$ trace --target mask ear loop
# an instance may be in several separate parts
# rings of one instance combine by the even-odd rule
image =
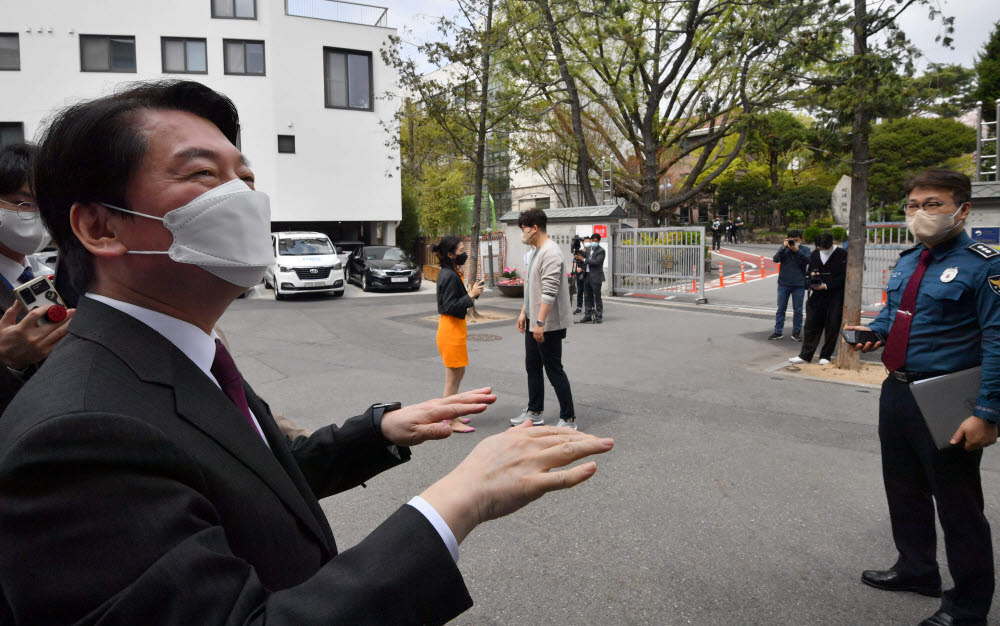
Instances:
[[[164,222],[165,219],[141,213],[125,209],[106,203],[101,202],[100,204],[108,208],[130,214]],[[127,254],[144,254],[148,255],[165,254],[169,254],[169,251],[137,251],[129,250]]]

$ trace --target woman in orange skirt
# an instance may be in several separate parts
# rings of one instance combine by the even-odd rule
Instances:
[[[434,246],[433,250],[438,256],[441,269],[437,281],[437,303],[440,316],[437,334],[437,345],[446,369],[444,397],[456,394],[468,363],[466,319],[467,310],[474,305],[474,301],[483,291],[485,284],[481,281],[476,283],[471,289],[467,290],[458,268],[463,267],[468,259],[464,244],[459,237],[450,235],[444,237],[440,243]],[[448,421],[452,431],[461,433],[474,432],[474,428],[466,426],[469,420],[462,418]]]

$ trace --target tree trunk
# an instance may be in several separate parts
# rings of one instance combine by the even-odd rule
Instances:
[[[865,92],[872,87],[866,81],[857,81],[858,96],[854,114],[852,132],[852,181],[849,218],[849,239],[843,319],[843,325],[861,325],[862,288],[866,235],[868,202],[869,142],[871,111],[869,103],[872,96]],[[867,14],[865,0],[855,0],[854,43],[854,55],[861,58],[868,53],[866,29]],[[857,369],[860,365],[860,354],[842,344],[836,363],[837,367],[844,369]]]
[[[569,71],[556,24],[551,9],[549,0],[538,0],[546,21],[547,29],[551,39],[553,52],[556,58],[561,78],[566,85],[567,95],[570,105],[572,126],[577,159],[576,168],[577,178],[586,206],[596,206],[597,202],[589,177],[590,159],[582,124],[581,104],[575,80]]]
[[[479,120],[477,132],[477,144],[474,175],[474,191],[473,218],[470,247],[474,248],[468,252],[471,260],[470,275],[466,278],[470,287],[476,282],[478,267],[480,227],[482,219],[481,212],[483,196],[483,183],[485,164],[486,128],[489,100],[490,61],[492,20],[494,1],[489,0],[487,6],[487,13],[485,26],[482,59],[482,78]],[[474,317],[478,315],[474,306],[472,310]]]

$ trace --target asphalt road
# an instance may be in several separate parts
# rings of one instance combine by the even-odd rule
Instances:
[[[890,567],[895,558],[881,478],[877,439],[877,391],[780,377],[766,371],[798,351],[799,343],[765,341],[770,322],[754,317],[607,302],[604,324],[571,328],[563,353],[583,431],[616,438],[616,449],[600,458],[597,475],[576,489],[550,495],[507,518],[479,527],[461,547],[460,567],[476,604],[456,624],[913,624],[937,610],[935,599],[877,591],[859,583],[862,569]],[[310,427],[339,422],[377,401],[417,402],[441,394],[444,374],[435,345],[435,325],[422,319],[436,314],[432,288],[418,293],[367,298],[314,296],[276,303],[266,291],[235,303],[221,321],[245,375],[273,408]],[[415,447],[412,461],[369,482],[367,486],[323,501],[341,550],[354,545],[398,507],[455,466],[481,438],[505,430],[507,419],[527,405],[522,338],[510,322],[476,326],[469,333],[494,337],[492,341],[470,341],[470,364],[462,389],[492,384],[501,399],[474,422],[477,432]],[[988,450],[983,462],[987,515],[997,519],[1000,463],[997,450]],[[520,301],[488,297],[483,307],[519,309]],[[558,406],[549,387],[546,414],[550,424],[557,419]],[[941,544],[942,572],[949,583]]]

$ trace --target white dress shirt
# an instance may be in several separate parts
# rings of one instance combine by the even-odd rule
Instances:
[[[19,263],[0,253],[0,273],[7,282],[12,288],[16,288],[19,284],[17,281],[26,267],[31,267],[35,277],[52,273],[52,269],[42,264],[30,257],[26,257],[26,263]]]
[[[215,339],[217,335],[214,331],[210,336],[196,326],[165,314],[104,296],[89,293],[84,295],[114,308],[142,322],[163,336],[183,353],[221,389],[220,385],[211,372],[211,367],[215,357],[216,350]],[[456,563],[459,557],[457,540],[451,530],[435,509],[420,496],[415,496],[408,504],[418,510],[434,526]],[[260,436],[267,443],[256,417],[251,410],[251,416]]]
[[[820,249],[819,251],[820,253],[821,261],[824,265],[826,264],[836,248],[836,244],[828,250],[824,250]]]

